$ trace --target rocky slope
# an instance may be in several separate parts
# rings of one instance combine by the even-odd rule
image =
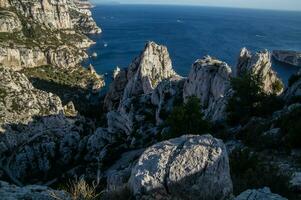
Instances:
[[[31,121],[32,121],[33,117],[38,116],[56,115],[63,111],[63,107],[61,101],[59,97],[53,94],[42,91],[35,88],[32,85],[25,75],[20,73],[16,72],[0,67],[0,76],[2,77],[0,81],[0,121],[0,126],[3,128],[2,126],[12,123],[19,123],[26,124]]]
[[[298,135],[300,114],[300,74],[294,75],[282,96],[283,84],[271,67],[271,57],[269,52],[265,51],[252,54],[244,47],[239,56],[236,75],[232,74],[231,67],[225,63],[209,56],[195,61],[187,78],[181,77],[174,71],[167,47],[149,41],[138,57],[125,69],[117,68],[113,74],[113,81],[104,99],[99,98],[98,93],[104,84],[103,78],[96,73],[91,65],[87,70],[78,65],[87,55],[84,50],[93,42],[83,34],[102,32],[95,23],[89,10],[92,6],[87,1],[67,0],[44,0],[40,1],[10,0],[0,0],[0,57],[0,106],[0,180],[0,195],[7,199],[53,199],[50,193],[61,199],[79,199],[73,195],[77,192],[87,192],[91,183],[92,193],[97,192],[104,199],[121,199],[127,197],[137,199],[187,199],[222,200],[233,199],[236,195],[238,200],[257,199],[285,199],[275,193],[287,196],[300,192],[300,168],[297,162],[300,147]],[[227,122],[227,105],[233,94],[232,77],[243,78],[245,74],[259,75],[266,98],[271,96],[284,102],[282,107],[269,115],[252,117],[245,123],[232,125]],[[171,117],[177,118],[187,114],[184,109],[192,95],[197,97],[197,104],[188,110],[192,116],[189,120],[195,121],[195,111],[201,111],[204,115],[201,120],[208,124],[208,133],[214,135],[198,135],[201,131],[199,126],[192,127],[197,135],[190,135],[188,128],[175,137],[170,122]],[[68,190],[70,193],[54,190],[58,186],[74,179],[82,177],[88,182],[79,186],[82,190],[74,192],[77,183]],[[246,190],[271,186],[272,193],[268,188],[256,190]],[[189,124],[187,120],[173,126]],[[273,107],[273,103],[264,104]]]

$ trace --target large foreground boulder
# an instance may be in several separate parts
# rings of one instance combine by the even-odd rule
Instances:
[[[269,188],[262,188],[264,189],[252,190],[248,190],[242,193],[237,197],[236,196],[235,200],[287,200],[287,199],[280,196],[281,195],[274,194],[271,192]]]
[[[232,194],[232,182],[230,177],[228,156],[225,146],[222,141],[214,138],[210,135],[197,136],[187,135],[159,143],[147,149],[141,156],[132,171],[129,183],[130,188],[137,199],[177,199],[220,200],[226,199]]]

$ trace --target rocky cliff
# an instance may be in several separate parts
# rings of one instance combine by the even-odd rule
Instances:
[[[33,1],[21,1],[14,0],[7,2],[2,2],[4,10],[0,11],[1,20],[0,21],[0,50],[1,52],[0,63],[8,67],[18,70],[25,68],[41,66],[48,64],[60,67],[75,67],[84,59],[88,57],[84,50],[94,43],[84,34],[91,33],[100,33],[101,29],[97,26],[92,17],[88,7],[81,6],[85,2],[80,3],[77,1],[69,0],[51,1],[53,0]]]
[[[81,199],[87,195],[91,199],[185,199],[224,200],[236,198],[240,200],[255,199],[286,199],[271,192],[268,188],[253,190],[247,189],[270,187],[272,191],[287,196],[300,192],[300,167],[297,162],[301,158],[297,151],[301,148],[299,135],[300,125],[300,74],[294,75],[282,96],[283,85],[272,68],[270,52],[264,51],[252,55],[246,48],[241,51],[238,61],[236,77],[244,78],[244,74],[260,76],[264,94],[250,104],[255,107],[260,104],[266,115],[251,116],[244,122],[234,125],[227,122],[228,103],[234,94],[232,69],[226,63],[209,56],[197,60],[193,65],[187,78],[179,76],[173,69],[172,63],[167,47],[149,41],[142,51],[126,69],[116,68],[113,74],[113,81],[104,99],[98,94],[104,83],[103,78],[97,74],[92,65],[86,70],[78,64],[87,56],[85,49],[93,43],[85,34],[102,32],[95,23],[90,12],[91,5],[87,1],[71,0],[43,0],[39,1],[11,0],[0,0],[0,104],[0,195],[5,199]],[[48,188],[66,185],[68,193]],[[195,96],[195,101],[190,102],[191,96]],[[188,128],[187,123],[196,125]],[[192,128],[195,135],[190,135]]]
[[[245,48],[243,48],[240,53],[237,66],[237,76],[241,76],[247,73],[251,73],[251,74],[259,76],[263,84],[263,88],[266,93],[270,93],[281,94],[283,91],[283,85],[282,81],[278,78],[276,73],[272,68],[271,58],[271,54],[266,50],[261,52],[257,52],[253,56],[252,53]]]
[[[208,56],[203,59],[197,60],[193,65],[190,73],[186,81],[184,86],[184,90],[183,94],[184,100],[191,96],[195,96],[199,98],[201,103],[203,107],[206,118],[211,120],[216,121],[224,120],[226,115],[225,112],[227,100],[231,92],[231,88],[230,81],[232,71],[230,67],[225,63],[218,60],[212,58]]]

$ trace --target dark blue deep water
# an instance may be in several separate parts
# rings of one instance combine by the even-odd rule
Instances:
[[[100,35],[95,35],[90,37],[98,43],[88,50],[90,53],[95,52],[98,54],[98,58],[88,60],[86,64],[90,62],[96,69],[100,73],[110,73],[116,66],[127,67],[143,48],[146,41],[151,40],[167,46],[175,69],[178,73],[184,76],[188,74],[192,64],[195,60],[206,55],[211,55],[226,62],[231,66],[235,66],[240,49],[245,46],[252,51],[266,49],[270,50],[277,49],[297,50],[301,51],[301,12],[274,11],[222,8],[175,6],[106,5],[103,5],[95,7],[92,11],[96,21],[102,28],[104,32]],[[282,78],[285,80],[298,68],[274,62],[273,66]]]

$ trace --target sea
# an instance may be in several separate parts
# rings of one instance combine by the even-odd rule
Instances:
[[[207,55],[217,58],[229,64],[234,72],[241,47],[246,47],[253,52],[266,49],[270,51],[278,49],[283,50],[294,50],[301,51],[301,12],[245,9],[190,6],[138,5],[97,5],[92,9],[93,17],[96,22],[103,30],[102,34],[89,36],[97,43],[87,51],[91,54],[95,52],[98,56],[95,58],[90,58],[84,62],[84,65],[92,64],[98,73],[104,74],[110,77],[114,69],[118,66],[122,68],[128,66],[134,58],[138,56],[143,49],[147,41],[154,41],[159,44],[167,46],[176,72],[183,76],[187,76],[194,61]],[[273,60],[273,67],[281,78],[286,82],[290,76],[298,70],[298,67],[283,64]]]

